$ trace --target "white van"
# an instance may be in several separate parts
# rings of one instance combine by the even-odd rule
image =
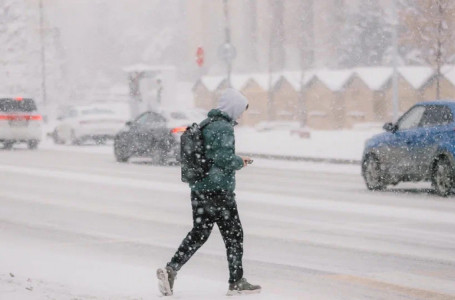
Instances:
[[[5,149],[11,149],[15,143],[27,143],[28,149],[36,149],[42,137],[42,125],[43,121],[42,116],[38,114],[36,105],[34,100],[29,98],[15,97],[17,98],[0,98],[0,143],[2,143]]]

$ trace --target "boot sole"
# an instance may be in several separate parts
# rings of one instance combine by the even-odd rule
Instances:
[[[226,296],[235,296],[242,295],[259,294],[261,291],[261,289],[257,289],[255,290],[244,290],[240,291],[236,290],[228,290]]]
[[[173,293],[171,290],[169,282],[168,277],[167,271],[162,269],[157,269],[156,274],[157,274],[158,284],[159,289],[162,295],[166,296],[170,296],[174,294]]]

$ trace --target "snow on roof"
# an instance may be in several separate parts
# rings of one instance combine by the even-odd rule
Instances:
[[[319,80],[331,90],[333,91],[337,91],[341,90],[351,77],[353,74],[353,70],[351,69],[347,69],[345,70],[323,70],[317,71],[316,76]]]
[[[251,75],[247,74],[243,74],[241,75],[237,75],[231,76],[231,83],[232,87],[238,90],[240,90],[247,84],[249,79],[251,79]]]
[[[315,76],[315,72],[313,71],[308,71],[304,73],[302,78],[302,72],[300,71],[286,71],[279,73],[272,77],[272,86],[274,86],[282,79],[284,79],[289,82],[290,85],[296,90],[300,90],[301,88],[302,82],[304,86],[305,85],[309,83]]]
[[[267,74],[242,74],[236,75],[231,76],[231,84],[233,88],[240,90],[244,88],[247,83],[251,80],[253,80],[264,89],[268,89],[269,78]],[[215,91],[223,82],[227,78],[224,76],[203,76],[201,79],[202,84],[204,84],[209,91]]]
[[[454,85],[455,85],[455,65],[447,65],[442,67],[441,71],[443,75],[448,81]]]
[[[418,89],[420,88],[433,76],[434,72],[430,67],[422,66],[407,66],[405,67],[400,67],[399,66],[398,71],[401,75],[414,89]]]
[[[271,77],[271,82],[272,86],[275,86],[282,78],[286,78],[284,74],[285,73],[279,72],[281,73],[275,73],[271,74],[272,78]]]
[[[273,88],[281,79],[285,78],[285,77],[284,73],[278,72],[280,73],[276,73],[268,74],[270,73],[258,74],[254,74],[250,75],[250,79],[254,80],[259,86],[267,91],[270,83]]]
[[[306,85],[316,77],[317,71],[313,70],[312,70],[305,72],[303,80],[304,85]]]
[[[268,90],[269,88],[269,82],[270,78],[268,73],[256,73],[251,75],[252,78],[259,86],[265,90]],[[273,76],[272,77],[273,79]]]
[[[283,73],[280,78],[283,78],[287,80],[292,87],[296,90],[300,90],[301,87],[302,73],[297,71],[292,71],[288,72],[283,72]],[[274,85],[276,84],[275,82]]]
[[[282,73],[279,78],[280,79],[282,78],[288,81],[291,86],[296,90],[300,90],[301,86],[300,82],[301,82],[302,77],[301,75],[302,73],[298,71],[288,71]],[[272,82],[274,87],[277,82],[278,84],[278,79],[276,82]]]
[[[377,90],[381,90],[391,77],[393,74],[393,69],[389,67],[366,67],[364,68],[356,68],[354,71],[359,77],[368,87],[369,89],[377,91]]]
[[[265,90],[268,90],[269,86],[269,82],[274,86],[282,79],[287,80],[295,90],[300,90],[302,79],[304,85],[311,81],[316,75],[316,71],[309,71],[304,73],[303,79],[300,71],[283,71],[285,72],[271,73],[273,74],[265,73],[239,74],[231,75],[231,83],[234,88],[239,90],[243,89],[248,82],[252,80]],[[200,81],[205,85],[207,89],[211,91],[215,91],[225,79],[225,76],[203,76]]]
[[[303,85],[307,85],[313,78],[317,78],[328,88],[333,91],[338,91],[342,89],[355,73],[371,90],[380,90],[384,88],[393,75],[393,68],[389,67],[359,67],[361,68],[338,70],[331,70],[327,69],[317,70],[309,70],[305,72],[303,78],[301,71],[285,71],[271,74],[267,73],[237,74],[231,76],[231,83],[234,88],[241,90],[250,80],[254,80],[259,86],[265,90],[269,90],[269,82],[274,86],[282,79],[287,80],[296,91],[300,89],[302,79]],[[413,88],[418,89],[430,80],[434,74],[434,70],[430,67],[426,66],[405,66],[397,68],[399,73]],[[214,91],[222,84],[226,77],[224,76],[203,76],[200,81],[211,91]],[[448,81],[455,85],[455,65],[447,65],[442,68],[442,73]]]

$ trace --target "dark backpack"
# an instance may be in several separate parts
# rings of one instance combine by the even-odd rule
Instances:
[[[201,122],[201,125],[194,123],[190,126],[187,129],[182,135],[180,139],[181,141],[181,181],[192,184],[201,180],[207,176],[212,164],[211,160],[207,159],[205,155],[205,147],[202,132],[204,127],[211,123],[211,120]]]

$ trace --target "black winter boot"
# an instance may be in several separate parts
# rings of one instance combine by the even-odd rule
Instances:
[[[248,282],[246,278],[242,278],[242,279],[236,282],[237,283],[232,283],[229,285],[229,289],[227,293],[227,296],[240,295],[245,294],[249,294],[260,293],[261,289],[262,288],[258,285],[253,285],[249,283]]]

